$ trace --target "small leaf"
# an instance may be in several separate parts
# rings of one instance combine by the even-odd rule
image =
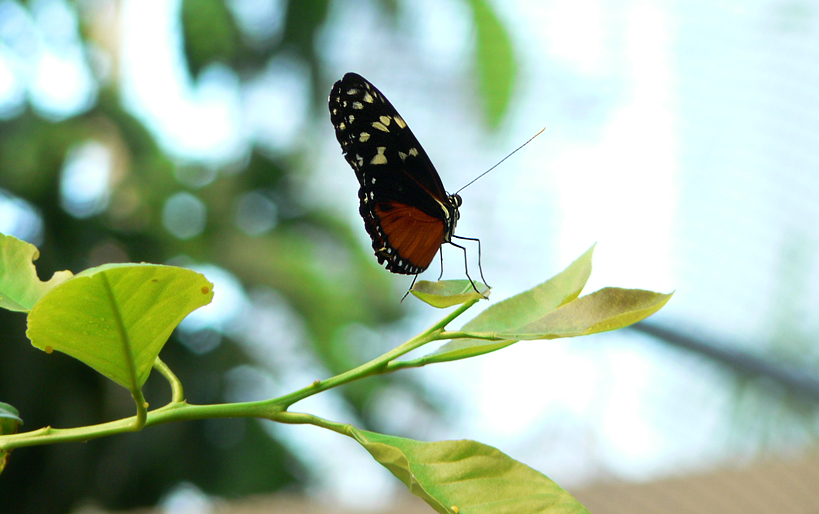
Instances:
[[[482,294],[477,293],[469,280],[452,280],[432,282],[423,280],[417,282],[410,291],[416,297],[434,307],[441,308],[445,308],[465,303],[471,300],[485,299],[489,292],[489,288],[485,285],[479,282],[475,282],[475,285]]]
[[[467,332],[499,332],[520,327],[536,321],[555,309],[577,298],[591,275],[594,246],[593,246],[561,272],[545,282],[529,290],[490,306],[465,325],[461,330]],[[517,340],[494,341],[466,338],[468,339],[453,339],[424,358],[426,363],[439,362],[467,358],[491,352],[513,344]]]
[[[144,264],[109,264],[84,271],[55,289],[41,299],[29,313],[27,335],[34,346],[49,353],[55,349],[80,360],[114,381],[132,391],[138,390],[147,379],[154,361],[173,330],[184,317],[197,308],[209,303],[213,297],[212,285],[204,276],[191,270],[176,267]]]
[[[476,34],[476,51],[475,55],[480,87],[484,102],[484,113],[489,127],[495,129],[499,126],[507,109],[512,95],[516,74],[516,61],[511,40],[507,31],[499,19],[490,2],[483,0],[469,0],[473,11]]]
[[[22,424],[22,420],[19,416],[17,409],[10,405],[2,402],[0,402],[0,435],[5,435],[17,433],[18,425]],[[5,451],[0,451],[0,474],[5,467],[10,456],[10,453]]]
[[[23,424],[22,418],[19,415],[19,411],[11,405],[6,403],[0,402],[0,435],[16,433],[18,423],[19,424]]]
[[[35,246],[11,236],[0,234],[0,307],[8,310],[28,312],[40,298],[58,285],[72,277],[71,271],[63,271],[55,273],[49,281],[43,283],[38,277],[33,263],[39,256],[39,252]]]
[[[409,487],[410,491],[421,498],[440,514],[498,514],[557,513],[589,513],[576,499],[543,474],[513,459],[495,448],[470,440],[431,442],[423,442],[364,431],[351,427],[351,434],[375,459]]]
[[[666,294],[636,289],[604,288],[560,307],[538,320],[522,327],[498,333],[498,336],[519,339],[548,339],[586,335],[619,329],[645,319],[666,304],[674,293]]]

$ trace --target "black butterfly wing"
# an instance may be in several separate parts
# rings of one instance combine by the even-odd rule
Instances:
[[[426,269],[441,245],[451,234],[457,219],[457,209],[448,198],[439,176],[428,156],[400,115],[379,90],[364,78],[354,73],[349,73],[334,85],[329,100],[331,119],[346,159],[355,172],[360,184],[360,210],[380,264],[387,261],[387,269],[395,273],[416,274]]]

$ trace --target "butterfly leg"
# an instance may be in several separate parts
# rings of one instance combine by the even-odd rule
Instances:
[[[440,261],[441,265],[441,270],[438,279],[438,281],[440,281],[443,275],[443,253],[442,248],[443,247],[439,248]]]
[[[418,277],[418,275],[417,273],[414,277],[412,282],[409,288],[403,297],[402,296],[401,303],[402,303],[404,299],[408,296],[412,288],[416,282]]]
[[[480,239],[476,238],[471,238],[467,237],[457,236],[453,234],[452,237],[464,240],[468,240],[477,242],[478,250],[478,255],[479,257],[478,262],[480,275],[483,282],[487,287],[490,287],[483,275],[482,271],[481,260],[481,246]]]
[[[489,299],[485,294],[481,293],[475,285],[475,281],[469,275],[469,265],[467,261],[466,254],[466,248],[458,244],[454,243],[451,241],[448,243],[457,248],[460,248],[463,253],[464,251],[464,272],[469,280],[469,283],[472,284],[472,288],[477,293],[482,296],[487,300]],[[457,239],[469,239],[471,238],[465,237],[460,237]],[[483,277],[483,274],[480,275]]]

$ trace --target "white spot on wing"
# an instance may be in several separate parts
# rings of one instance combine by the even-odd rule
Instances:
[[[397,114],[394,118],[395,121],[398,126],[403,129],[407,126],[403,119],[399,116]]]
[[[369,140],[370,138],[370,134],[366,132],[361,132],[359,137],[359,141],[363,143]]]
[[[364,102],[368,103],[372,103],[374,102],[374,98],[373,97],[369,92],[365,92],[364,96],[363,97]]]
[[[389,116],[383,115],[379,117],[380,121],[386,126],[389,126],[391,119]]]
[[[409,155],[414,156],[414,157],[418,155],[418,151],[417,148],[414,147],[409,150]]]
[[[352,105],[353,109],[359,110],[363,109],[363,105],[361,102],[355,101]]]
[[[377,147],[377,153],[372,159],[370,163],[374,165],[387,164],[387,160],[384,154],[386,147]]]
[[[406,153],[399,151],[398,154],[402,162],[405,161],[408,156]]]
[[[377,129],[384,132],[389,132],[389,130],[386,125],[385,125],[379,121],[377,121],[372,123],[372,126]]]

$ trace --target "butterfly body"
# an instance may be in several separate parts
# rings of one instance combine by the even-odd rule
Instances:
[[[359,182],[360,213],[363,219],[379,264],[386,263],[386,268],[393,273],[416,275],[426,270],[443,243],[451,243],[459,216],[460,196],[447,194],[440,178],[431,161],[401,116],[379,90],[364,78],[354,73],[348,73],[334,85],[329,98],[329,108],[333,126],[345,158],[355,172]]]

